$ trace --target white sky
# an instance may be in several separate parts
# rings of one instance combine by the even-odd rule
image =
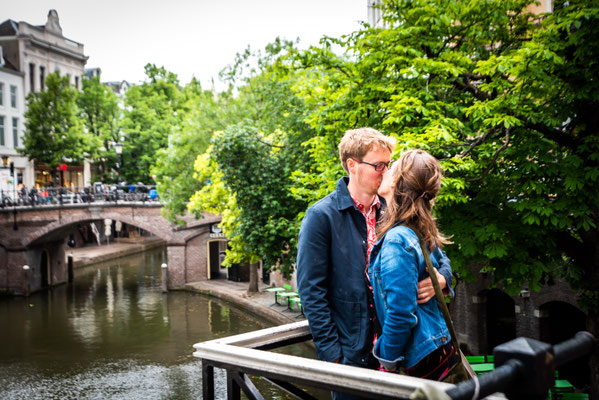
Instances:
[[[134,84],[145,78],[143,67],[148,61],[177,74],[184,85],[195,75],[200,81],[207,90],[213,77],[218,90],[223,88],[218,79],[218,72],[233,61],[236,53],[243,51],[249,44],[253,50],[261,49],[278,36],[291,40],[300,39],[300,47],[316,44],[323,35],[337,37],[360,29],[359,21],[367,20],[367,0],[98,0],[1,0],[0,22],[10,19],[44,26],[49,9],[57,9],[64,36],[84,45],[85,53],[89,57],[86,68],[98,67],[102,68],[102,81],[126,80]]]

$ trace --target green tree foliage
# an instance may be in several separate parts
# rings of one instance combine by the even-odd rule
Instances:
[[[157,186],[161,199],[165,201],[163,215],[173,222],[184,223],[176,217],[185,213],[189,199],[197,191],[201,189],[202,185],[200,181],[194,177],[194,164],[196,157],[206,151],[213,133],[241,119],[237,108],[231,106],[232,98],[228,92],[217,94],[209,90],[202,90],[200,83],[195,78],[183,88],[181,105],[177,112],[179,117],[180,126],[172,131],[167,147],[159,149],[156,155],[156,163],[152,169],[152,174],[156,176]]]
[[[540,19],[526,12],[529,1],[394,1],[383,3],[386,29],[367,28],[341,39],[330,39],[326,44],[342,45],[350,57],[335,57],[325,46],[297,57],[297,66],[310,70],[328,70],[328,79],[301,90],[304,100],[320,106],[308,118],[320,135],[310,142],[316,165],[328,159],[337,164],[333,146],[347,127],[370,125],[395,135],[399,138],[398,153],[409,147],[422,147],[442,160],[447,175],[437,209],[443,230],[452,235],[456,244],[448,249],[456,271],[468,279],[474,279],[478,271],[491,272],[496,283],[513,293],[525,285],[537,290],[557,273],[567,277],[573,288],[587,290],[582,302],[597,308],[599,258],[593,249],[598,248],[597,172],[598,168],[597,77],[597,4],[590,1],[555,3],[555,12]],[[307,172],[298,171],[296,192],[312,202],[322,194],[305,188],[329,179],[328,167]]]
[[[222,264],[229,265],[236,263],[249,262],[254,263],[260,260],[259,255],[250,249],[242,236],[243,232],[239,227],[241,210],[237,205],[236,195],[228,188],[223,179],[223,175],[218,168],[218,164],[211,159],[212,147],[209,147],[206,153],[199,155],[194,163],[195,173],[194,178],[202,183],[201,188],[193,194],[188,205],[188,210],[196,215],[196,217],[200,217],[202,212],[207,212],[221,215],[221,221],[220,226],[228,241],[226,258]]]
[[[295,251],[297,232],[295,217],[305,207],[304,203],[293,198],[289,189],[291,182],[289,178],[294,161],[288,157],[289,153],[286,149],[285,136],[276,131],[268,136],[246,123],[230,127],[215,136],[211,156],[218,165],[218,169],[228,190],[235,194],[236,205],[239,213],[236,217],[236,224],[233,229],[234,237],[242,238],[245,245],[251,254],[260,255],[267,267],[272,266],[278,268],[284,273],[289,273],[295,260]]]
[[[244,117],[241,123],[232,125],[216,135],[207,160],[202,155],[196,164],[197,178],[203,186],[191,200],[190,209],[196,211],[213,207],[215,198],[206,194],[214,191],[218,193],[228,192],[227,199],[222,201],[216,209],[223,214],[223,231],[228,237],[231,250],[227,252],[227,262],[262,259],[266,268],[279,268],[283,274],[291,273],[296,251],[296,241],[299,224],[297,215],[305,210],[306,203],[293,198],[290,193],[290,175],[294,169],[309,163],[310,159],[301,144],[314,134],[304,120],[307,105],[293,94],[292,87],[302,78],[289,69],[290,64],[281,55],[293,52],[293,43],[278,39],[266,48],[266,55],[252,53],[248,50],[237,57],[234,64],[222,72],[233,86],[237,83],[237,96],[229,104],[236,114]]]
[[[100,82],[99,77],[94,77],[90,79],[84,79],[82,83],[82,90],[78,96],[77,103],[91,142],[90,156],[98,170],[96,180],[104,182],[115,180],[112,171],[116,171],[118,160],[113,144],[119,141],[119,127],[120,111],[117,96],[110,88]]]
[[[76,101],[78,93],[76,89],[70,86],[68,76],[60,77],[58,73],[52,73],[46,77],[46,89],[38,92],[32,92],[27,96],[28,108],[25,114],[25,131],[23,141],[23,148],[18,151],[39,163],[45,163],[54,173],[59,163],[81,163],[90,152],[90,140],[85,134],[82,122],[79,116]]]
[[[124,116],[122,123],[124,136],[123,161],[122,171],[123,179],[131,183],[141,182],[146,183],[151,183],[150,169],[157,162],[156,158],[159,150],[167,148],[170,138],[177,135],[177,131],[181,125],[182,116],[180,112],[184,98],[176,75],[152,64],[148,64],[144,67],[148,79],[144,83],[132,87],[126,92]]]

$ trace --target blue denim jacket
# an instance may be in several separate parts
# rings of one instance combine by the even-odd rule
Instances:
[[[426,356],[451,340],[450,336],[436,297],[421,305],[417,304],[418,282],[429,276],[417,235],[410,229],[404,226],[395,226],[387,232],[385,236],[375,244],[371,254],[371,262],[369,268],[369,275],[373,289],[377,314],[383,330],[382,334],[377,340],[373,353],[383,366],[393,371],[402,362],[406,369],[413,367]],[[439,261],[445,254],[436,248],[430,255],[433,266],[439,270]],[[448,279],[448,288],[452,282]]]

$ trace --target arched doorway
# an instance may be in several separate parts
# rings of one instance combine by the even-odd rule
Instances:
[[[41,287],[44,288],[48,287],[52,284],[51,279],[51,272],[49,255],[47,250],[42,250],[40,260]]]
[[[207,266],[206,271],[208,280],[215,279],[226,279],[226,269],[222,267],[222,263],[227,247],[227,239],[214,239],[207,242]]]
[[[516,327],[515,304],[514,300],[504,292],[498,289],[491,289],[486,292],[486,303],[487,347],[487,352],[492,353],[493,348],[500,344],[504,343],[516,338]]]
[[[579,309],[571,304],[559,301],[552,301],[544,304],[540,308],[540,314],[543,316],[540,321],[540,332],[539,336],[541,341],[552,344],[556,344],[572,338],[578,332],[586,329],[586,315]],[[558,369],[559,377],[567,380],[577,387],[581,388],[590,383],[588,358],[584,359],[579,359],[563,366]]]

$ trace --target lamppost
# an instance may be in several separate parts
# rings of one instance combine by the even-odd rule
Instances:
[[[117,173],[117,186],[120,186],[120,180],[121,182],[120,176],[121,170],[122,158],[123,144],[119,142],[115,142],[114,145],[117,156],[118,154]]]
[[[118,202],[119,197],[119,193],[121,182],[121,172],[122,156],[123,144],[120,142],[115,142],[114,145],[115,151],[118,157],[117,168],[117,184],[116,189],[115,198]]]

